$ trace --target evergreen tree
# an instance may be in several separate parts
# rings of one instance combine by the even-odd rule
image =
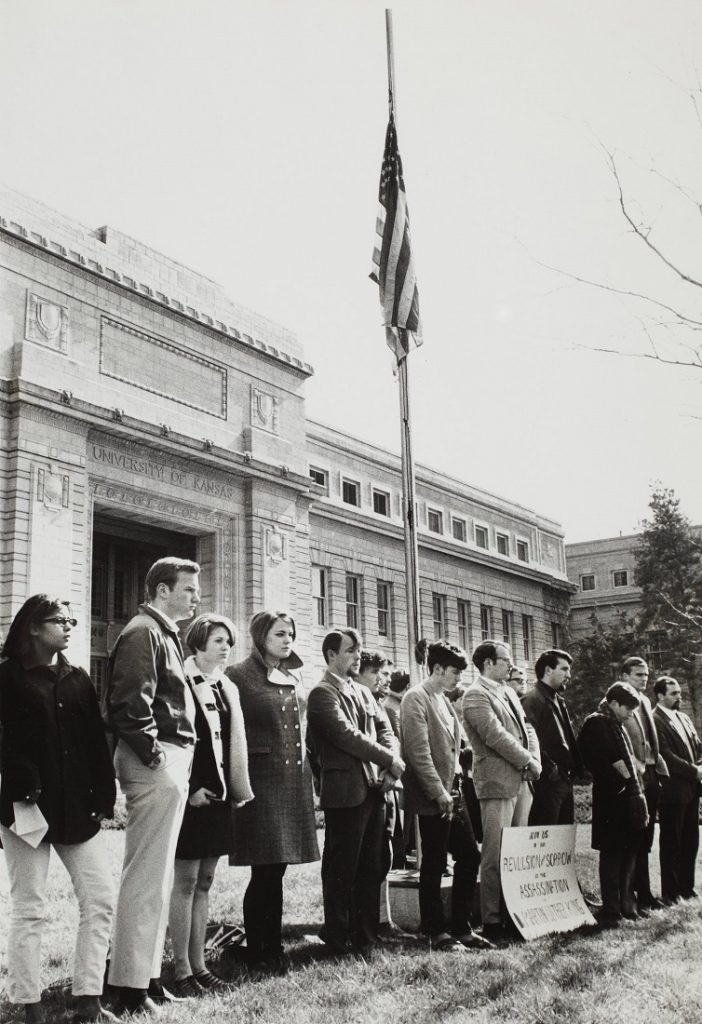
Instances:
[[[682,683],[686,684],[694,718],[698,723],[702,709],[702,687],[700,678],[699,661],[702,650],[702,546],[690,523],[680,510],[680,502],[671,489],[659,487],[653,491],[650,502],[651,517],[643,522],[641,541],[636,553],[635,583],[642,589],[642,610],[638,618],[637,633],[650,641],[652,634],[666,634],[659,663],[651,667],[672,674]]]

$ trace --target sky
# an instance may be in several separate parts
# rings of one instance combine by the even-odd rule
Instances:
[[[561,522],[569,542],[632,532],[646,515],[651,485],[673,487],[692,522],[702,522],[702,475],[695,467],[702,433],[702,371],[639,358],[652,344],[677,357],[695,340],[649,304],[575,279],[648,295],[696,316],[698,285],[685,284],[635,237],[622,216],[607,154],[614,153],[628,204],[675,265],[694,275],[702,222],[695,197],[702,151],[702,127],[692,100],[702,75],[702,8],[696,0],[432,0],[399,0],[393,5],[398,139],[404,165],[425,343],[409,356],[414,458]],[[233,300],[295,331],[315,372],[306,389],[307,416],[399,453],[398,395],[375,287],[369,279],[387,109],[387,75],[384,4],[370,0],[43,0],[0,0],[0,180],[92,228],[108,224],[219,282]]]

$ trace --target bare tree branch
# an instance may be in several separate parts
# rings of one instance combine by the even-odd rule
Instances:
[[[608,153],[610,167],[618,188],[620,208],[624,217],[636,235],[657,257],[665,265],[683,281],[697,287],[702,288],[702,282],[687,274],[673,263],[650,239],[650,231],[645,230],[635,222],[628,209],[625,200],[620,178],[613,153]]]
[[[689,613],[683,611],[673,604],[663,591],[656,591],[658,597],[678,616],[685,621],[687,621],[693,625],[698,629],[702,629],[702,618],[694,616]],[[670,625],[674,625],[674,623],[669,623]]]

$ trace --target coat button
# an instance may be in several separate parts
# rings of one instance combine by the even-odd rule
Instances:
[[[64,706],[62,701],[59,701],[58,703],[58,707],[61,708]]]
[[[298,759],[297,761],[297,765],[301,765],[302,763],[302,761]]]
[[[286,766],[287,765],[289,764],[289,760],[287,758],[285,761]]]

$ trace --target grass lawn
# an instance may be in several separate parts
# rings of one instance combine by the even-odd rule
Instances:
[[[225,997],[210,996],[163,1010],[159,1019],[164,1024],[212,1024],[236,1021],[269,1024],[374,1024],[434,1024],[438,1021],[513,1024],[695,1024],[702,1021],[702,901],[695,900],[611,932],[556,936],[490,953],[441,954],[420,947],[377,952],[367,959],[325,960],[320,946],[304,936],[315,935],[321,921],[319,864],[290,868],[286,879],[285,938],[294,966],[286,977],[253,977],[235,960],[214,965],[236,985]],[[67,981],[77,914],[65,872],[55,857],[50,880],[50,903],[43,944],[43,984],[54,987],[44,997],[54,1020],[65,1019]],[[247,869],[231,869],[221,860],[212,894],[211,915],[214,920],[240,923],[242,898],[248,875]],[[584,890],[597,893],[596,856],[589,848],[589,825],[578,828],[579,873]],[[0,945],[6,944],[8,904],[6,880],[0,852]],[[116,876],[120,867],[123,833],[107,831]],[[19,1019],[19,1012],[0,996],[0,1021]],[[650,861],[657,875],[656,855]]]

